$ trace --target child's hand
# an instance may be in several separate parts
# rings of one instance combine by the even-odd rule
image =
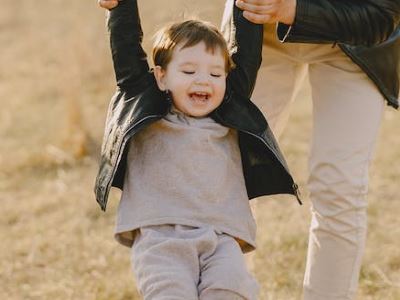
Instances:
[[[120,0],[98,0],[98,3],[100,7],[107,9],[111,9],[117,6],[119,1],[122,1]]]

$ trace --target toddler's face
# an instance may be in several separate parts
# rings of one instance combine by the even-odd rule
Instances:
[[[175,48],[170,62],[165,71],[158,66],[155,69],[155,74],[160,90],[169,90],[172,95],[173,102],[176,108],[185,114],[196,117],[202,117],[207,115],[221,104],[225,93],[226,85],[225,61],[221,51],[218,47],[214,52],[207,51],[205,43],[202,42],[191,47],[183,48],[179,45]]]

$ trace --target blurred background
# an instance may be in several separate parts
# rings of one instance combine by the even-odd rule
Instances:
[[[93,188],[108,102],[115,88],[105,21],[105,10],[98,8],[96,1],[26,0],[4,1],[0,13],[0,238],[0,299],[48,299],[117,300],[138,299],[129,263],[129,249],[119,245],[113,240],[114,218],[119,192],[112,192],[107,213],[101,212],[94,199]],[[308,144],[312,125],[310,121],[311,109],[308,90],[306,86],[294,106],[289,125],[280,143],[292,171],[300,184],[305,205],[299,206],[292,197],[275,197],[261,200],[257,206],[258,224],[258,248],[254,258],[255,273],[262,287],[261,299],[295,300],[300,298],[307,243],[310,206],[306,186]],[[396,132],[400,125],[400,113],[388,108],[386,112],[376,156],[371,172],[368,242],[361,276],[359,300],[400,300],[400,164],[400,135]],[[152,34],[166,21],[196,15],[218,24],[222,13],[224,1],[171,0],[167,1],[143,0],[139,2],[145,35],[145,46],[149,54]]]

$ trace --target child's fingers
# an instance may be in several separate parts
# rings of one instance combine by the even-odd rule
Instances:
[[[99,6],[107,9],[111,9],[117,6],[118,4],[118,0],[98,0],[98,2]]]
[[[100,7],[108,9],[111,9],[117,6],[118,4],[118,0],[98,0],[98,3]]]

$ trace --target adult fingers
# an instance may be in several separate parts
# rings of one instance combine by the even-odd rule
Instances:
[[[98,3],[100,7],[107,9],[111,9],[117,6],[118,4],[118,0],[98,0]]]
[[[285,0],[236,0],[247,4],[251,4],[257,6],[262,6],[274,4],[278,4]]]
[[[241,9],[242,10],[258,14],[264,14],[268,13],[271,9],[271,4],[264,4],[260,2],[251,2],[239,0],[236,0],[235,2],[237,7]]]
[[[251,22],[258,24],[273,23],[275,23],[277,20],[275,16],[274,15],[264,14],[258,14],[247,11],[244,11],[243,14],[244,17]]]

